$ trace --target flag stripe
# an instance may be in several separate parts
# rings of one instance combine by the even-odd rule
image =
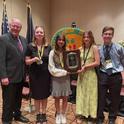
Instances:
[[[3,3],[3,14],[2,21],[1,30],[1,34],[7,33],[9,31],[8,22],[7,12],[6,7],[6,1],[4,0]]]

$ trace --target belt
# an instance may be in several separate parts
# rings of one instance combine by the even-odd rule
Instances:
[[[100,70],[100,73],[103,73],[109,76],[111,76],[120,75],[121,73],[122,72],[111,73],[113,74],[109,75],[107,73]]]

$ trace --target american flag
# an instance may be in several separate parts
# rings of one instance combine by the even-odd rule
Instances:
[[[1,30],[1,34],[4,34],[8,32],[9,31],[8,22],[7,12],[6,7],[6,2],[7,1],[3,0],[3,14],[2,21]]]

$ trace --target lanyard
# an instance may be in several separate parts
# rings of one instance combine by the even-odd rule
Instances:
[[[84,61],[83,65],[85,65],[89,52],[92,45],[90,45],[90,47],[88,49],[87,54],[86,51],[85,47],[84,45],[83,57],[83,61]],[[85,52],[86,53],[86,57],[85,54]]]
[[[63,61],[63,54],[61,52],[59,58],[60,58],[60,62],[63,69],[64,66]]]
[[[39,47],[38,48],[38,56],[41,61],[44,51],[44,46],[41,47],[43,48]]]

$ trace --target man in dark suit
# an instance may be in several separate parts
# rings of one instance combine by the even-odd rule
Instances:
[[[10,30],[9,33],[0,36],[0,75],[2,90],[3,106],[2,119],[2,123],[5,124],[11,124],[12,122],[13,116],[16,121],[20,121],[24,123],[27,123],[29,120],[23,116],[21,114],[20,107],[21,109],[22,91],[23,83],[24,79],[25,71],[24,73],[25,68],[24,59],[27,46],[26,39],[18,34],[21,31],[22,25],[19,19],[15,18],[13,18],[9,26]]]

